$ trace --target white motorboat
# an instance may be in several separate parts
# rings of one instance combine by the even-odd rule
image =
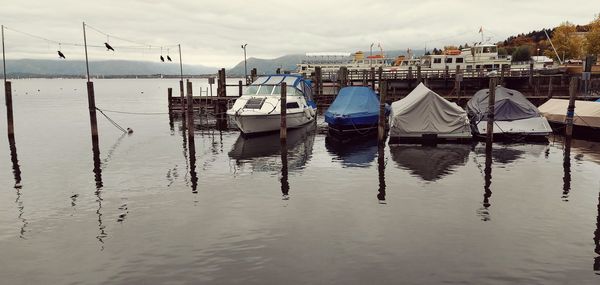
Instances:
[[[242,133],[247,134],[254,134],[280,130],[281,114],[280,104],[281,94],[281,82],[287,83],[286,95],[286,120],[288,129],[297,128],[314,121],[316,118],[316,105],[312,98],[312,90],[310,81],[298,75],[286,75],[279,75],[261,76],[248,87],[241,97],[237,99],[232,108],[227,111],[227,115],[231,117]]]

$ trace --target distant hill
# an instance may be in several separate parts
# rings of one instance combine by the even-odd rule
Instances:
[[[293,71],[296,69],[296,65],[307,57],[303,54],[291,54],[272,59],[248,58],[247,63],[248,75],[252,68],[257,68],[258,74],[274,74],[277,68],[281,68],[281,71]],[[230,69],[226,70],[228,76],[244,76],[244,61],[242,61]],[[386,56],[393,59],[399,55],[405,55],[407,54],[406,50],[391,50],[389,51],[385,51]],[[419,56],[424,54],[424,50],[413,50],[414,56]]]
[[[7,74],[23,76],[31,75],[48,76],[80,76],[86,73],[85,61],[79,60],[49,60],[27,59],[22,59],[18,60],[7,60]],[[179,64],[172,62],[167,63],[138,61],[114,60],[106,61],[90,61],[90,74],[94,76],[101,75],[111,75],[115,76],[124,75],[151,75],[155,74],[176,75],[180,73],[180,69]],[[199,65],[183,65],[184,74],[191,74],[195,75],[204,74],[215,74],[218,68]]]

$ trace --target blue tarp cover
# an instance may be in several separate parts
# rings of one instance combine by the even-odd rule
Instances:
[[[345,125],[355,125],[376,124],[379,116],[379,100],[378,96],[373,90],[368,87],[346,87],[341,89],[335,100],[328,109],[325,114],[325,121],[330,124]]]
[[[599,99],[594,102],[600,102],[600,99]]]

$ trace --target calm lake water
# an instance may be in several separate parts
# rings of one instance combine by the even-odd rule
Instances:
[[[101,168],[94,170],[94,165],[84,80],[13,80],[16,144],[15,158],[6,138],[6,119],[3,106],[0,124],[0,210],[0,276],[3,284],[433,284],[600,284],[600,144],[574,140],[566,161],[563,140],[557,136],[547,145],[493,145],[493,153],[486,155],[485,145],[423,147],[414,145],[377,147],[376,142],[366,140],[343,146],[323,134],[323,123],[288,133],[287,165],[283,164],[277,135],[245,139],[237,132],[197,131],[195,135],[196,161],[190,160],[178,120],[171,129],[167,112],[166,88],[178,89],[178,80],[95,80],[97,107],[104,109],[156,115],[105,113],[122,126],[134,129],[134,134],[124,135],[98,112]],[[194,87],[205,86],[205,80],[194,80]]]

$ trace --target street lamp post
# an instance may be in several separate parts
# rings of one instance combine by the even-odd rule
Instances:
[[[247,43],[242,45],[241,46],[241,47],[244,51],[244,61],[245,77],[246,85],[248,85],[247,67],[246,48],[247,44]]]

